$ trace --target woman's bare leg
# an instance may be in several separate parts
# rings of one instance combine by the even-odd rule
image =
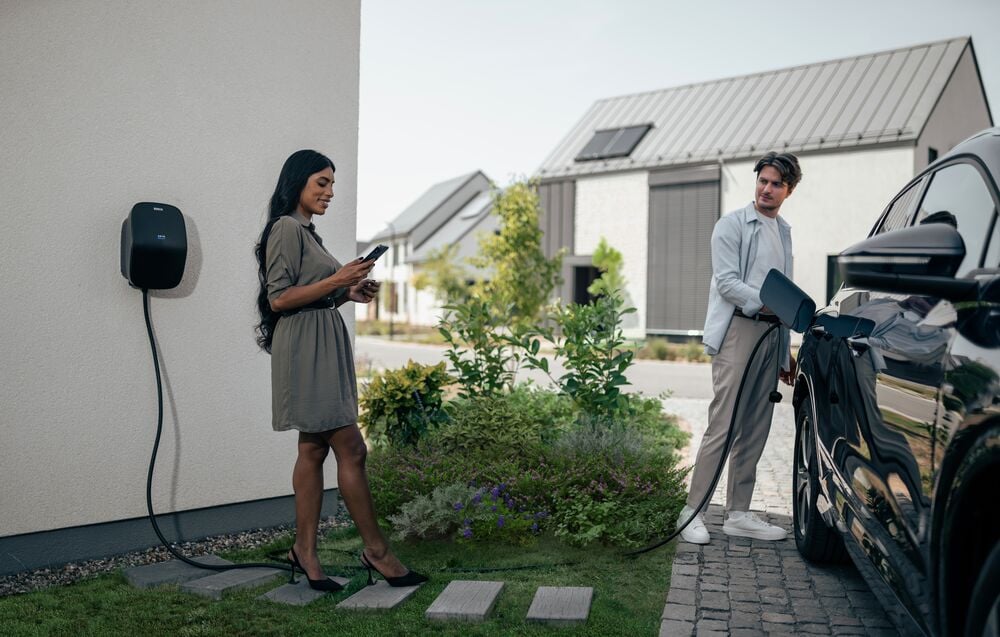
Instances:
[[[365,547],[364,552],[369,560],[384,576],[395,577],[406,575],[408,570],[391,551],[388,543],[377,523],[373,502],[365,469],[367,450],[364,440],[357,426],[352,425],[324,433],[330,435],[327,439],[334,452],[338,465],[338,486],[340,494],[361,536]]]
[[[299,432],[298,455],[293,472],[293,488],[295,495],[296,527],[296,536],[294,546],[295,553],[310,579],[324,579],[324,575],[317,555],[317,534],[323,499],[323,464],[329,452],[327,440],[322,435]]]

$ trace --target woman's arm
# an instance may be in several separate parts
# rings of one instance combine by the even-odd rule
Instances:
[[[287,288],[278,296],[270,302],[271,309],[276,312],[285,312],[307,305],[332,294],[340,288],[348,288],[363,280],[374,265],[374,261],[365,261],[359,258],[342,267],[334,274],[318,282],[301,286],[291,286]],[[348,300],[346,290],[335,299],[335,305],[338,307]]]

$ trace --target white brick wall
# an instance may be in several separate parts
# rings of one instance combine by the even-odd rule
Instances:
[[[624,258],[624,275],[627,280],[627,301],[639,311],[627,317],[626,334],[640,336],[644,334],[646,305],[647,239],[649,197],[648,175],[645,171],[607,176],[580,178],[576,185],[576,216],[574,242],[574,253],[580,255],[591,255],[603,236],[609,244],[622,253]]]

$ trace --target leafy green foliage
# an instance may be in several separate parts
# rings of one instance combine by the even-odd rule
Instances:
[[[499,325],[509,325],[514,329],[532,325],[538,321],[555,285],[560,281],[562,253],[547,259],[542,249],[542,233],[539,223],[539,202],[536,181],[517,181],[502,190],[493,189],[492,214],[499,216],[499,229],[496,235],[484,235],[480,241],[480,254],[472,259],[472,263],[490,273],[490,280],[481,283],[477,292],[479,299],[488,300],[503,322]]]
[[[439,425],[447,418],[442,409],[443,388],[452,382],[443,362],[433,366],[423,365],[410,361],[404,368],[376,373],[363,390],[359,403],[359,423],[370,441],[376,446],[385,444],[400,446],[413,445],[430,430]]]
[[[592,263],[602,274],[588,288],[588,293],[595,297],[613,294],[621,296],[625,288],[626,280],[622,273],[624,262],[623,256],[620,252],[609,245],[605,238],[601,237],[592,257]]]
[[[524,386],[518,386],[511,393],[463,398],[449,402],[445,407],[450,419],[433,434],[432,442],[445,452],[454,453],[492,453],[505,454],[529,445],[535,445],[554,440],[560,431],[568,428],[576,417],[576,410],[571,400],[565,397],[545,391],[534,391]]]
[[[447,313],[440,321],[439,330],[449,348],[444,352],[456,374],[461,396],[494,396],[513,386],[517,359],[505,336],[500,332],[502,321],[489,302],[475,298],[469,298],[466,302],[446,307]]]
[[[453,483],[437,487],[429,494],[421,494],[404,504],[396,514],[388,517],[398,539],[435,539],[452,538],[463,523],[463,519],[457,513],[465,508],[476,490],[463,483]]]
[[[460,303],[464,302],[471,294],[470,286],[466,282],[468,277],[467,270],[457,261],[458,244],[451,244],[430,252],[426,260],[420,266],[414,277],[414,287],[419,290],[428,289],[432,290],[437,300],[445,305]]]
[[[621,392],[621,386],[629,383],[625,374],[634,357],[634,351],[628,348],[621,328],[622,316],[634,312],[634,308],[620,309],[621,301],[617,293],[609,293],[585,305],[572,304],[553,308],[553,319],[557,328],[542,326],[526,331],[518,342],[525,351],[524,358],[526,365],[549,373],[548,359],[539,355],[541,338],[553,342],[556,355],[563,360],[566,372],[557,379],[560,388],[574,400],[580,412],[597,419],[614,420],[629,412],[629,396]]]

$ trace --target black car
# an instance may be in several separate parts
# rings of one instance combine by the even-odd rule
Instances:
[[[964,141],[909,182],[881,214],[868,238],[837,257],[844,285],[817,317],[838,318],[841,330],[815,319],[805,332],[798,356],[799,375],[794,394],[797,433],[794,457],[794,534],[799,553],[814,563],[852,557],[875,591],[891,591],[887,606],[903,608],[914,626],[930,635],[996,635],[1000,626],[1000,222],[1000,128],[988,129]]]

